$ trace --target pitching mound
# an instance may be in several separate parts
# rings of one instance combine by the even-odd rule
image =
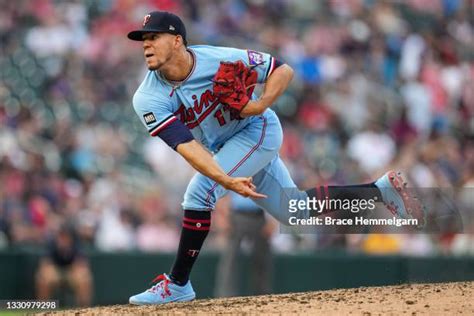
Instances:
[[[140,307],[128,305],[119,305],[62,311],[54,314],[85,315],[94,315],[131,314],[150,315],[217,314],[221,313],[232,314],[253,314],[280,313],[284,315],[292,313],[302,314],[339,315],[425,315],[474,314],[474,282],[457,282],[459,283],[422,284],[376,287],[367,287],[351,289],[343,289],[313,292],[220,299],[204,299],[186,303],[176,303],[160,306],[150,306]]]

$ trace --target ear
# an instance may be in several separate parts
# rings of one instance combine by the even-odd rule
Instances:
[[[179,46],[184,45],[184,43],[183,39],[181,35],[177,35],[175,38],[175,47],[178,48]]]

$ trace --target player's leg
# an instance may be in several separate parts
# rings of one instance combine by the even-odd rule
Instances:
[[[281,159],[277,156],[264,168],[253,177],[254,183],[257,187],[257,191],[268,196],[264,199],[252,199],[255,203],[268,212],[281,223],[288,225],[290,216],[296,216],[299,218],[305,218],[309,217],[309,211],[305,209],[300,210],[294,214],[288,212],[288,206],[291,200],[306,200],[309,194],[305,191],[298,189],[291,177],[289,172]]]
[[[403,180],[400,175],[390,171],[376,181],[371,183],[342,186],[318,186],[304,191],[297,188],[282,160],[277,156],[271,163],[254,176],[254,181],[258,191],[268,196],[268,198],[254,200],[258,205],[266,210],[276,218],[282,224],[289,225],[290,217],[302,218],[306,218],[312,215],[325,214],[338,209],[332,209],[328,207],[321,209],[319,213],[310,214],[309,209],[297,209],[295,213],[289,212],[290,200],[294,201],[305,200],[314,198],[317,200],[346,200],[363,199],[367,200],[372,199],[383,202],[387,205],[392,205],[392,209],[388,207],[390,211],[397,210],[397,215],[404,217],[408,212],[409,207],[417,210],[421,209],[421,205],[404,190]]]
[[[273,115],[262,116],[258,117],[258,120],[239,132],[226,142],[222,148],[213,156],[216,161],[227,174],[233,177],[244,177],[253,176],[268,165],[278,154],[282,141],[282,132],[280,124],[277,117]],[[196,174],[191,181],[184,196],[183,209],[200,211],[207,210],[213,210],[216,201],[226,193],[225,189],[214,181],[200,174]]]
[[[184,214],[182,230],[177,255],[169,276],[163,275],[159,277],[160,284],[153,288],[155,292],[149,291],[130,297],[131,304],[159,304],[174,301],[189,300],[194,298],[195,294],[189,281],[189,275],[209,231],[211,222],[211,213],[217,200],[225,194],[226,190],[212,180],[198,173],[192,179],[185,194],[183,204]],[[258,117],[250,124],[227,141],[214,157],[222,169],[231,176],[237,177],[252,176],[260,171],[276,156],[281,145],[282,137],[281,127],[275,115]]]
[[[307,191],[309,196],[314,196],[319,199],[333,200],[351,200],[355,199],[368,201],[371,200],[384,203],[387,209],[394,215],[400,218],[414,218],[418,220],[419,226],[423,226],[425,220],[423,207],[419,200],[413,195],[407,187],[407,183],[399,172],[389,171],[374,182],[364,184],[340,186],[318,186],[311,190]],[[332,211],[330,208],[322,211]]]
[[[282,133],[280,124],[275,116],[261,116],[226,142],[222,148],[215,154],[214,158],[224,171],[229,175],[235,177],[242,177],[253,176],[266,166],[276,156],[281,145]],[[211,215],[210,211],[214,209],[215,203],[227,192],[224,188],[212,180],[198,173],[191,180],[184,197],[183,207],[185,214],[182,233],[184,237],[181,240],[177,258],[171,272],[171,279],[183,284],[188,280],[191,268],[197,257],[189,258],[189,244],[193,244],[194,250],[199,250],[206,236],[198,233],[202,230],[195,231],[194,217],[206,216],[206,220],[211,221]],[[194,235],[194,238],[184,236],[184,234]],[[207,226],[206,234],[210,227]]]
[[[418,226],[421,227],[425,225],[425,211],[423,206],[417,198],[413,196],[407,187],[407,182],[402,177],[401,172],[388,171],[373,184],[380,190],[383,202],[388,209],[395,215],[401,218],[414,218],[418,220]]]

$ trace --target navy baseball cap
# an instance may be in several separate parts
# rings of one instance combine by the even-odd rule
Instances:
[[[175,35],[181,35],[185,44],[187,44],[186,35],[186,30],[184,24],[180,18],[176,15],[169,12],[161,11],[153,11],[148,14],[144,17],[142,25],[142,29],[132,31],[128,33],[127,37],[132,40],[139,41],[143,41],[143,35],[150,32],[155,33],[169,33]]]

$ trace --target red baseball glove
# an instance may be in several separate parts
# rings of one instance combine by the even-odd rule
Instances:
[[[228,105],[230,109],[240,113],[249,101],[257,82],[257,73],[254,69],[254,67],[247,67],[241,60],[234,62],[221,62],[217,72],[213,79],[213,93],[218,99],[220,103]]]

